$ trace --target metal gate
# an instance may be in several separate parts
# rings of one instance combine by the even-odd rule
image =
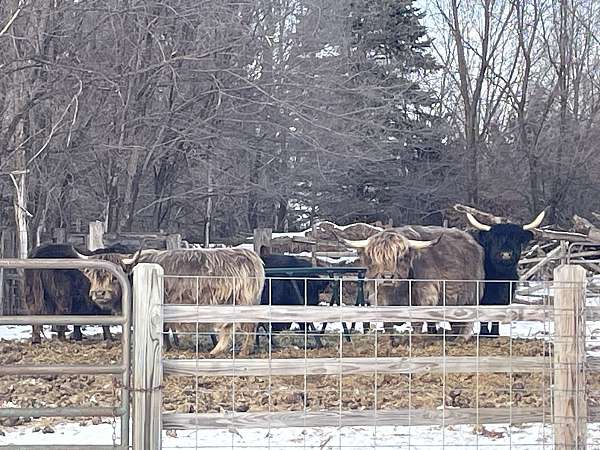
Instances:
[[[130,368],[131,288],[127,277],[120,267],[112,263],[98,260],[54,259],[0,259],[0,268],[21,269],[102,269],[113,273],[121,285],[123,298],[122,314],[117,316],[63,315],[0,316],[0,325],[113,325],[122,326],[121,346],[122,360],[120,364],[104,365],[81,365],[65,364],[39,365],[25,364],[0,366],[0,376],[88,375],[106,375],[121,376],[121,401],[117,407],[94,407],[0,408],[0,417],[9,418],[29,416],[34,417],[83,417],[87,416],[104,417],[119,417],[121,422],[121,441],[119,445],[16,445],[0,446],[0,449],[15,450],[35,450],[68,449],[91,450],[129,449],[130,387]]]

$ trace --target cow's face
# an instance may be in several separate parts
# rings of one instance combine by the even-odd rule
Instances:
[[[416,254],[422,250],[430,247],[438,242],[439,238],[432,241],[425,241],[409,239],[396,230],[390,229],[381,232],[364,241],[351,241],[345,240],[345,243],[350,246],[359,249],[362,263],[367,269],[366,277],[372,279],[386,279],[390,278],[401,279],[406,279],[409,277],[413,259]]]
[[[495,266],[499,268],[512,268],[516,266],[521,256],[523,246],[533,239],[533,233],[527,230],[523,230],[521,226],[513,224],[498,224],[492,226],[489,231],[479,231],[478,240],[485,250],[486,258]]]
[[[367,278],[378,279],[385,279],[389,278],[402,279],[409,279],[413,261],[417,253],[436,244],[440,240],[429,241],[413,240],[406,237],[397,231],[393,230],[385,230],[369,238],[361,256],[364,264],[367,268]]]
[[[491,263],[495,270],[502,272],[509,272],[514,271],[520,258],[523,246],[533,239],[534,236],[531,230],[539,226],[542,222],[546,211],[542,211],[531,223],[525,225],[507,224],[503,224],[487,225],[480,222],[472,215],[467,212],[467,219],[473,226],[479,230],[478,236],[478,240],[485,250],[485,256],[487,263]]]
[[[121,286],[116,277],[109,271],[102,269],[84,269],[84,273],[90,281],[90,288],[89,295],[91,300],[104,310],[119,310],[121,302],[122,290]]]
[[[398,239],[394,246],[389,242],[385,242],[385,239],[374,239],[364,250],[361,255],[362,264],[367,268],[366,278],[371,279],[389,279],[393,278],[400,279],[404,279],[408,277],[412,265],[413,253],[407,245],[404,239]]]

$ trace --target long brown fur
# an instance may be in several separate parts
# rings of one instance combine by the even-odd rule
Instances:
[[[265,278],[263,263],[256,253],[250,250],[235,248],[224,249],[189,249],[142,252],[136,263],[155,263],[162,266],[165,274],[165,302],[171,304],[193,304],[212,305],[225,304],[248,305],[259,304]],[[211,355],[225,353],[228,349],[232,339],[233,328],[230,323],[219,326],[219,342],[211,352]],[[242,324],[241,328],[248,333],[241,350],[241,354],[249,354],[252,349],[255,324]],[[93,289],[104,289],[108,286],[105,279],[92,273],[89,274]],[[106,255],[98,255],[98,257],[116,262],[118,257]],[[99,285],[100,277],[103,279],[103,285]]]
[[[483,249],[469,234],[460,230],[431,226],[406,226],[404,227],[385,230],[369,238],[367,245],[361,255],[362,262],[367,268],[367,278],[389,278],[407,280],[446,280],[444,281],[403,281],[377,282],[377,293],[376,300],[378,305],[413,306],[444,306],[477,305],[483,294],[483,286],[475,282],[484,279]],[[416,251],[408,247],[408,239],[430,241],[437,239],[441,234],[442,238],[433,246]],[[469,324],[452,324],[467,340],[471,333]],[[373,297],[375,292],[375,282],[367,283],[367,291]]]

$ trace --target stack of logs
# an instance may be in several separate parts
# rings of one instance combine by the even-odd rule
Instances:
[[[568,260],[581,265],[592,273],[600,273],[600,227],[595,226],[590,220],[576,215],[573,218],[573,225],[570,230],[557,230],[549,226],[533,229],[535,238],[524,251],[519,266],[522,280],[544,280],[551,279],[554,268]],[[315,224],[312,228],[293,236],[274,237],[271,243],[271,252],[276,253],[288,253],[315,252],[322,256],[350,256],[337,239],[337,237],[353,240],[366,239],[384,228],[381,224],[368,224],[360,223],[344,226],[339,226],[331,222],[323,221]],[[506,217],[500,217],[465,205],[457,204],[447,211],[446,217],[452,225],[473,232],[465,217],[465,213],[470,213],[482,222],[490,224],[509,223],[521,223]],[[592,213],[595,219],[600,223],[600,214]]]

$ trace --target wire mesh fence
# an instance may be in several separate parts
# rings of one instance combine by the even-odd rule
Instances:
[[[339,278],[322,285],[323,278],[268,277],[260,305],[222,304],[198,294],[177,305],[170,303],[169,292],[160,291],[160,280],[168,279],[155,271],[151,296],[140,293],[138,301],[145,304],[155,330],[146,370],[162,370],[161,380],[142,388],[157,394],[151,398],[163,413],[161,426],[178,448],[269,448],[347,449],[352,448],[529,448],[586,448],[587,422],[595,420],[596,387],[594,343],[600,330],[595,330],[595,321],[600,318],[594,298],[586,294],[585,275],[570,265],[551,282],[521,283],[507,305],[488,306],[447,304],[445,294],[456,284],[472,283],[475,290],[483,290],[483,282],[432,280],[366,280],[356,277]],[[419,283],[437,286],[441,294],[437,305],[422,306],[416,302]],[[221,334],[231,332],[234,351],[210,355],[219,337],[215,330]],[[499,336],[481,334],[479,323],[500,321]],[[364,282],[366,306],[356,306],[356,292]],[[169,335],[177,343],[163,353],[160,343]],[[250,355],[240,355],[249,334],[253,345]],[[403,290],[407,296],[385,294],[385,290]],[[339,301],[331,302],[331,294],[339,295]],[[159,433],[145,439],[159,439]],[[171,448],[166,440],[162,448]]]

